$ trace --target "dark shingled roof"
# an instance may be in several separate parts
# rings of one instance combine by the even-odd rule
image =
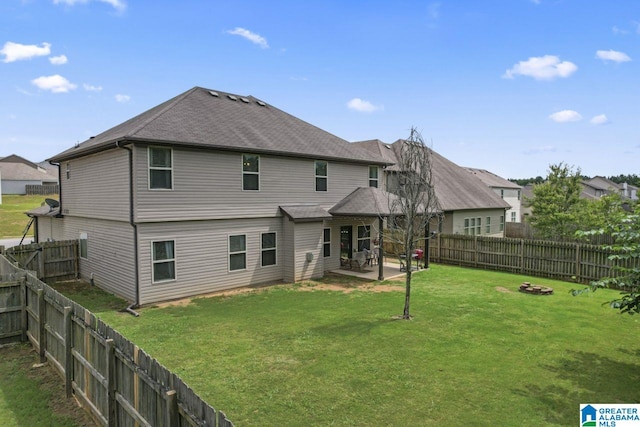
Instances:
[[[137,116],[53,157],[51,161],[57,162],[115,147],[118,143],[143,142],[270,154],[322,159],[351,161],[374,164],[385,164],[380,158],[342,139],[251,96],[241,96],[195,87]]]
[[[331,208],[328,212],[335,216],[383,217],[392,215],[391,209],[393,202],[399,196],[374,187],[359,187]],[[398,216],[402,212],[393,212]]]
[[[304,222],[321,221],[325,219],[331,219],[332,217],[326,210],[316,205],[289,205],[287,206],[279,206],[282,212],[295,222]]]
[[[522,187],[487,170],[467,167],[466,169],[482,181],[488,186],[492,188],[500,188],[517,189],[521,189]]]
[[[443,211],[501,208],[510,208],[511,206],[497,195],[485,184],[466,169],[457,165],[428,147],[432,156],[432,171],[435,191],[440,207]],[[387,168],[387,172],[398,171],[397,160],[404,140],[399,140],[389,145],[377,140],[371,140],[354,143],[373,153],[382,153],[387,160],[393,159],[394,165]]]

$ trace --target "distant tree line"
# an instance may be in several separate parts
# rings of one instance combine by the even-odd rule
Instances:
[[[620,175],[605,177],[608,179],[618,184],[627,183],[636,187],[640,187],[640,176],[633,174],[618,174]],[[508,179],[512,182],[524,187],[529,184],[540,184],[544,183],[546,178],[540,176],[535,177],[518,179]],[[591,177],[584,175],[580,175],[581,180],[587,180],[591,179]]]

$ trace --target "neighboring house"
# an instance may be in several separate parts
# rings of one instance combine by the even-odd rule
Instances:
[[[26,185],[32,185],[57,184],[58,180],[58,174],[57,169],[50,165],[47,169],[20,156],[13,154],[0,159],[0,186],[2,194],[12,194],[22,195],[26,194]]]
[[[439,231],[445,233],[504,237],[505,210],[512,208],[507,202],[503,200],[481,181],[465,169],[452,162],[430,149],[432,156],[432,170],[435,192],[441,209],[444,213],[444,218]],[[390,163],[397,163],[397,158],[404,140],[399,140],[391,144],[386,144],[379,140],[367,140],[353,143]],[[385,175],[385,189],[392,193],[397,192],[398,182],[398,168],[394,164],[384,169]]]
[[[618,184],[606,178],[599,176],[598,176],[582,182],[583,186],[583,193],[594,198],[599,198],[605,195],[612,194],[619,194],[623,199],[638,200],[638,188],[627,183]]]
[[[196,87],[49,159],[61,167],[60,204],[59,208],[34,210],[30,214],[37,218],[37,240],[58,239],[79,239],[81,276],[135,304],[146,304],[238,287],[276,281],[296,281],[323,276],[326,272],[340,267],[341,258],[371,245],[377,217],[376,206],[369,200],[382,197],[378,184],[387,161],[251,96],[245,97]]]
[[[512,182],[484,169],[471,168],[467,167],[466,169],[489,187],[499,196],[508,203],[511,207],[506,213],[506,222],[521,222],[522,187]]]

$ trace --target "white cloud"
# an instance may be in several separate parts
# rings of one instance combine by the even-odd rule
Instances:
[[[237,35],[242,37],[248,40],[264,49],[269,48],[267,41],[265,38],[257,34],[243,28],[237,27],[233,30],[226,31],[228,34]]]
[[[130,101],[131,97],[128,95],[120,94],[116,94],[115,97],[116,101],[120,103],[126,103]]]
[[[51,64],[56,65],[62,65],[67,63],[68,61],[68,57],[67,59],[66,55],[59,55],[61,56],[50,57],[49,60]]]
[[[606,115],[604,114],[600,114],[602,115],[593,116],[595,117],[591,118],[590,123],[596,125],[600,125],[608,123],[609,121]]]
[[[114,7],[118,11],[124,11],[127,5],[124,0],[53,0],[53,4],[64,4],[69,6],[73,6],[77,4],[85,4],[91,1],[97,1],[109,4]]]
[[[378,106],[374,105],[368,101],[358,98],[354,98],[347,103],[347,107],[352,110],[360,112],[371,113],[379,110],[383,110],[385,108],[382,106]]]
[[[104,89],[100,86],[96,86],[90,85],[85,83],[84,85],[83,83],[83,87],[86,91],[93,92],[99,92],[103,90]]]
[[[582,116],[577,112],[573,110],[563,110],[558,112],[554,113],[549,116],[550,119],[558,123],[562,123],[578,121],[582,120]]]
[[[611,61],[619,63],[624,62],[628,62],[632,59],[625,53],[612,50],[598,50],[596,53],[596,58],[600,59],[604,61]]]
[[[537,80],[552,80],[558,77],[567,78],[579,68],[574,63],[567,61],[561,62],[557,56],[550,55],[546,55],[541,57],[531,57],[526,61],[521,61],[505,72],[503,78],[513,79],[515,75],[521,75],[531,77]]]
[[[32,80],[31,83],[43,90],[48,90],[54,93],[65,93],[70,91],[76,89],[77,85],[73,84],[63,77],[59,75],[54,75],[50,76],[43,76]]]
[[[11,42],[6,42],[0,52],[0,54],[5,55],[3,62],[8,63],[20,60],[25,60],[40,56],[45,56],[50,54],[50,43],[42,43],[41,46],[33,45],[27,45]]]
[[[625,35],[629,33],[629,31],[622,29],[614,25],[612,28],[612,33],[616,35]]]

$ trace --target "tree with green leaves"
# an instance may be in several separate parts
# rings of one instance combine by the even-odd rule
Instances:
[[[532,209],[532,214],[529,220],[534,229],[537,237],[558,240],[568,240],[573,239],[574,234],[580,227],[581,214],[587,202],[580,198],[582,190],[582,178],[580,169],[574,170],[573,167],[561,162],[556,165],[550,165],[546,181],[533,187],[533,198],[527,200]]]
[[[619,310],[623,313],[633,314],[640,313],[640,215],[633,213],[634,207],[626,207],[632,212],[625,215],[615,215],[611,216],[605,228],[578,233],[585,236],[599,234],[610,233],[614,239],[614,244],[602,246],[610,252],[609,259],[615,262],[614,273],[611,277],[607,277],[592,283],[590,287],[582,290],[572,290],[573,294],[577,295],[589,291],[594,291],[600,288],[610,288],[622,290],[621,297],[609,302],[610,306]]]

